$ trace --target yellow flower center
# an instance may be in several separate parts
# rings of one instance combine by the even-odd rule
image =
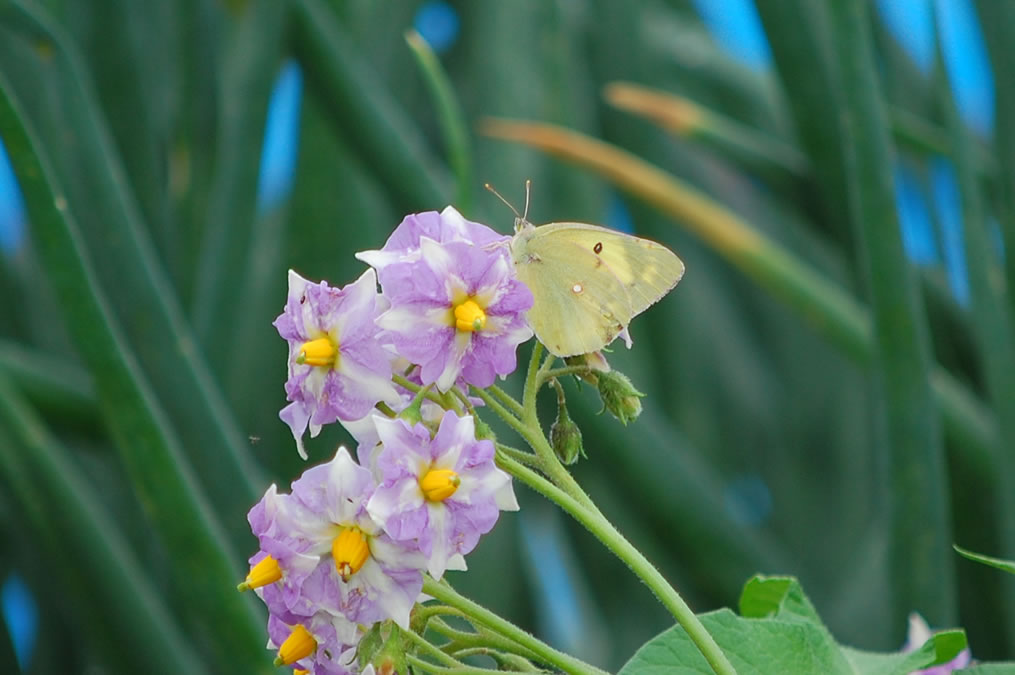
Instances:
[[[252,567],[244,581],[236,587],[242,592],[251,589],[255,589],[278,581],[282,576],[282,571],[278,563],[272,556],[268,555]]]
[[[367,540],[362,531],[356,527],[347,527],[333,540],[332,549],[333,559],[339,575],[344,582],[348,582],[349,578],[360,570],[369,557],[369,548]]]
[[[419,484],[422,491],[426,499],[430,501],[442,501],[454,494],[460,485],[461,479],[455,471],[448,469],[431,469],[420,479]]]
[[[337,346],[329,337],[322,337],[304,343],[301,348],[296,358],[297,364],[304,364],[314,366],[332,366],[336,363],[338,351]]]
[[[275,665],[289,665],[309,656],[317,649],[317,642],[307,629],[301,625],[297,625],[279,648],[278,656],[275,660]]]
[[[455,325],[458,330],[464,332],[477,332],[483,329],[487,320],[486,312],[472,299],[468,299],[454,306]]]

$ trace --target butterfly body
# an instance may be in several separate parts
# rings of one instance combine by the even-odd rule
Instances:
[[[611,342],[626,328],[632,319],[667,294],[683,276],[684,265],[674,253],[661,244],[591,224],[565,222],[536,226],[518,217],[510,249],[518,277],[533,293],[534,303],[528,314],[529,323],[539,340],[556,356],[563,357],[598,351]]]

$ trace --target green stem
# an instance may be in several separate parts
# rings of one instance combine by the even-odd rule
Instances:
[[[467,396],[459,387],[455,386],[451,391],[454,395],[463,405],[467,413],[475,417],[477,414],[474,406]]]
[[[496,446],[498,451],[515,460],[529,466],[538,467],[540,464],[539,458],[534,454],[511,447],[497,441]]]
[[[417,657],[411,655],[407,655],[407,659],[412,666],[432,673],[452,675],[502,675],[502,671],[497,670],[464,665],[452,667],[444,667],[433,664]]]
[[[554,378],[558,378],[570,375],[583,375],[591,372],[591,368],[587,365],[575,365],[571,366],[565,366],[557,368],[553,368],[546,371],[542,376],[544,381]]]
[[[530,662],[523,658],[512,654],[504,654],[496,650],[485,647],[471,647],[461,649],[455,652],[456,657],[461,658],[472,656],[487,656],[497,662],[499,671],[543,673],[546,671],[538,668]]]
[[[418,648],[440,661],[452,667],[458,667],[464,665],[456,659],[435,646],[418,634],[410,630],[402,631]]]
[[[527,467],[505,458],[501,467],[561,507],[594,535],[641,579],[684,629],[717,674],[727,674],[736,672],[724,654],[684,600],[655,567],[632,545],[615,528],[595,507],[586,507],[570,495]]]
[[[486,389],[497,397],[500,402],[519,418],[522,417],[524,412],[521,404],[506,392],[496,385],[492,385]]]
[[[506,408],[503,406],[486,391],[475,387],[469,387],[472,394],[482,399],[487,407],[496,414],[509,426],[520,435],[524,435],[526,429],[525,425]]]
[[[460,630],[452,627],[441,619],[434,618],[427,624],[427,628],[432,630],[447,638],[452,642],[468,645],[477,644],[473,641],[478,634],[467,631]],[[456,609],[454,615],[468,620],[470,618],[466,613]]]
[[[542,361],[543,345],[536,341],[531,355],[523,393],[522,407],[523,413],[521,420],[512,426],[533,449],[539,460],[538,468],[544,472],[554,484],[588,509],[598,512],[593,502],[585,493],[567,470],[557,458],[545,436],[538,418],[536,403],[538,392],[556,357],[551,354]]]
[[[487,406],[497,414],[535,450],[536,454],[515,458],[519,461],[544,471],[551,480],[574,499],[588,508],[595,509],[594,505],[570,474],[557,459],[539,426],[538,418],[535,417],[534,404],[530,412],[527,404],[523,404],[526,409],[526,416],[533,418],[522,421],[515,417],[486,391],[472,387],[472,392],[483,399]],[[529,375],[533,383],[536,379],[537,369],[531,367]],[[527,384],[526,391],[530,390]]]
[[[537,655],[530,650],[507,638],[481,625],[476,627],[478,632],[473,633],[456,629],[439,619],[434,619],[426,626],[452,641],[442,648],[446,648],[455,642],[466,647],[476,647],[485,646],[520,655],[529,659],[538,659]],[[455,615],[466,619],[470,618],[462,612],[456,610]]]
[[[417,384],[398,374],[392,374],[392,381],[396,384],[416,394],[424,390],[424,387]],[[446,407],[445,402],[440,395],[432,391],[426,391],[425,398],[439,405],[443,408]]]
[[[445,582],[438,582],[425,575],[423,591],[444,603],[460,609],[468,614],[472,619],[485,625],[532,651],[540,660],[565,672],[585,675],[591,673],[605,674],[604,671],[549,646],[523,630],[490,611],[459,594]]]
[[[541,356],[543,351],[543,346],[540,342],[536,341],[533,346],[528,367],[523,392],[522,404],[523,411],[521,417],[525,421],[533,420],[537,420],[536,409],[536,396],[538,392],[538,388],[536,381],[539,369]]]
[[[420,605],[418,608],[418,617],[421,624],[430,626],[432,622],[437,622],[444,623],[437,617],[444,616],[454,616],[462,618],[467,618],[461,611],[456,608],[445,605]]]

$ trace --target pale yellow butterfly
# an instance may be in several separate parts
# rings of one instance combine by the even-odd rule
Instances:
[[[518,278],[530,289],[534,297],[534,304],[527,314],[528,321],[540,342],[555,356],[564,357],[598,351],[609,344],[628,327],[631,320],[667,294],[682,278],[685,268],[681,260],[662,244],[591,224],[566,222],[535,226],[528,221],[529,185],[527,180],[525,213],[521,215],[490,186],[486,186],[515,212],[515,234],[510,243],[510,249]]]

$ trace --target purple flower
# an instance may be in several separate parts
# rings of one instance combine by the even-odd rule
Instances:
[[[476,440],[474,420],[471,416],[459,417],[449,410],[444,415],[436,434],[432,439],[426,426],[420,423],[412,427],[404,420],[374,416],[377,431],[383,446],[375,461],[381,474],[381,482],[367,504],[367,510],[392,538],[398,541],[415,541],[428,559],[428,572],[438,580],[446,569],[464,569],[464,556],[475,548],[481,535],[491,530],[502,510],[518,510],[509,475],[494,465],[494,444],[488,440]]]
[[[299,535],[298,522],[302,515],[302,508],[290,495],[277,493],[276,485],[272,484],[263,497],[248,513],[248,521],[254,534],[258,538],[260,549],[249,561],[252,569],[269,555],[274,560],[282,575],[278,581],[255,590],[273,613],[293,613],[308,616],[316,612],[313,602],[302,595],[303,582],[319,565],[321,556],[308,552],[311,543]]]
[[[381,250],[358,253],[356,257],[376,268],[384,294],[393,307],[378,320],[379,325],[387,329],[399,354],[422,367],[422,380],[425,385],[436,382],[440,391],[447,391],[461,375],[470,383],[483,388],[492,384],[496,376],[511,373],[516,366],[515,347],[532,336],[523,314],[532,306],[531,292],[515,278],[507,244],[508,238],[481,224],[465,219],[450,205],[442,213],[428,212],[407,216],[392,234]]]
[[[448,391],[460,376],[477,387],[488,387],[498,375],[506,375],[516,368],[516,346],[533,335],[525,319],[525,311],[532,306],[533,298],[527,287],[515,278],[513,266],[504,247],[487,248],[462,241],[453,241],[442,244],[425,236],[420,239],[419,257],[411,261],[391,264],[380,271],[383,293],[392,306],[377,318],[378,325],[387,330],[398,354],[421,367],[420,376],[424,384],[435,383],[440,391]]]
[[[365,417],[378,401],[397,402],[398,396],[390,380],[392,355],[379,343],[375,318],[386,306],[376,293],[376,278],[373,270],[368,270],[355,282],[341,289],[330,287],[323,281],[315,285],[290,269],[288,298],[283,313],[273,322],[279,333],[289,344],[288,378],[285,384],[287,399],[292,402],[280,412],[280,417],[291,428],[301,456],[307,458],[301,437],[309,427],[312,438],[318,434],[322,426],[339,420],[353,420]]]
[[[420,243],[422,236],[441,243],[456,241],[462,241],[486,247],[500,242],[504,247],[510,238],[501,234],[482,224],[466,220],[454,207],[448,206],[441,213],[430,211],[406,216],[390,236],[381,250],[358,252],[356,257],[380,271],[392,264],[400,262],[410,262],[418,259],[420,255]]]
[[[422,571],[426,561],[415,548],[396,543],[383,533],[366,511],[365,506],[375,487],[371,473],[354,462],[343,447],[331,462],[308,469],[292,486],[292,498],[300,504],[293,532],[286,535],[303,543],[306,554],[319,556],[320,562],[302,581],[301,594],[317,608],[341,614],[358,623],[368,624],[390,618],[404,628],[408,625],[409,613],[422,590]]]
[[[356,646],[362,636],[361,628],[344,617],[318,612],[311,617],[293,618],[269,614],[268,624],[269,648],[278,649],[281,662],[307,670],[315,675],[353,675],[360,672],[356,658]]]

